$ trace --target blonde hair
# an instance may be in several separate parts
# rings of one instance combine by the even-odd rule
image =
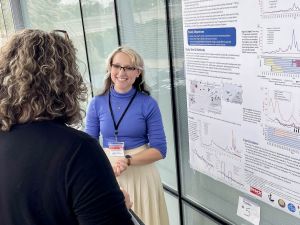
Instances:
[[[116,54],[121,52],[127,55],[128,55],[131,60],[132,66],[139,70],[140,70],[140,74],[138,78],[135,81],[133,85],[137,90],[144,93],[148,95],[150,95],[149,87],[148,86],[145,82],[144,76],[145,76],[144,66],[144,62],[141,56],[134,50],[128,47],[122,46],[114,50],[108,57],[106,61],[106,73],[103,91],[98,95],[103,95],[107,93],[109,90],[112,84],[111,76],[110,75],[111,71],[111,67],[113,60],[113,59]]]
[[[52,32],[48,33],[40,30],[26,29],[13,35],[1,49],[0,58],[0,130],[7,131],[15,124],[24,123],[40,120],[46,120],[61,119],[65,124],[73,125],[81,123],[82,118],[80,102],[85,100],[87,95],[87,89],[84,83],[77,64],[76,63],[76,50],[71,41],[67,37],[63,37],[56,32]]]

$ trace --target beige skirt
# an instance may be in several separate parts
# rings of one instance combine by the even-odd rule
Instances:
[[[150,164],[134,166],[134,165],[129,166],[126,171],[125,171],[117,178],[119,185],[129,193],[131,201],[133,202],[132,210],[137,214],[146,225],[169,225],[169,220],[161,181],[160,176],[157,169],[153,163]],[[145,145],[131,150],[126,150],[126,155],[133,155],[137,153],[146,149],[148,147]],[[118,157],[110,157],[108,148],[104,150],[111,163],[113,166]]]

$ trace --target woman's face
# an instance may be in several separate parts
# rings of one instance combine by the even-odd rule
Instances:
[[[125,93],[129,91],[132,87],[132,86],[136,79],[140,74],[140,70],[135,68],[132,64],[131,60],[129,56],[122,52],[118,52],[114,57],[112,61],[111,68],[111,77],[113,84],[114,82],[114,90],[120,93]]]

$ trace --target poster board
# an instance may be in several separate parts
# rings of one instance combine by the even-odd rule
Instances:
[[[294,216],[300,218],[300,61],[300,1],[280,0],[235,1],[230,0],[182,0],[183,27],[187,97],[189,137],[190,166],[194,169],[258,199],[270,205]]]

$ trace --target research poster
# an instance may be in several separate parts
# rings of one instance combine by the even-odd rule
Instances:
[[[265,202],[290,214],[300,218],[300,0],[255,0],[251,1],[215,0],[183,0],[182,4],[187,97],[190,157],[190,166],[194,169],[224,183],[249,194]]]

